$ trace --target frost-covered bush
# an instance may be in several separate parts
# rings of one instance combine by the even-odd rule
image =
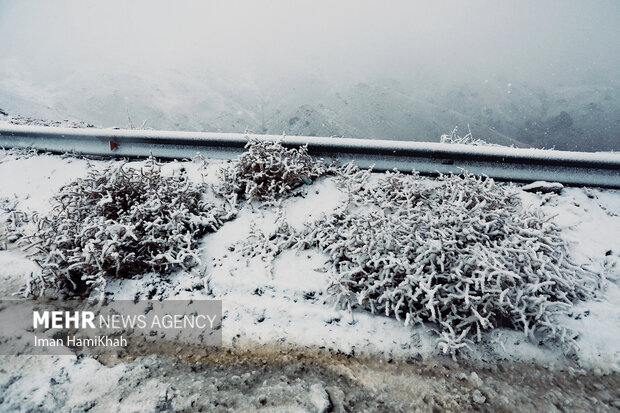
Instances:
[[[481,139],[474,138],[471,132],[468,127],[468,133],[464,136],[460,136],[458,133],[458,127],[455,127],[449,134],[445,134],[440,137],[440,143],[455,144],[463,144],[475,146],[500,146],[498,145],[489,143]]]
[[[0,197],[0,250],[4,250],[7,249],[7,244],[16,241],[20,235],[18,230],[28,219],[26,215],[17,210],[17,200],[4,197]]]
[[[19,159],[26,159],[30,158],[39,154],[37,150],[33,148],[15,148],[7,149],[0,147],[0,164],[8,160]]]
[[[217,190],[220,195],[236,198],[240,196],[250,201],[264,201],[268,203],[274,203],[278,199],[290,194],[294,189],[304,184],[308,184],[314,179],[326,173],[327,169],[323,160],[314,158],[308,154],[307,147],[286,149],[279,141],[264,141],[252,139],[246,145],[247,151],[240,156],[237,160],[219,169],[219,176],[221,183]]]
[[[39,119],[26,116],[17,115],[15,116],[7,115],[1,120],[13,125],[23,125],[44,126],[57,127],[80,128],[94,128],[95,126],[91,124],[85,122],[68,120],[66,119],[61,121],[53,120]]]
[[[181,268],[188,268],[198,264],[199,260],[195,249],[201,236],[222,226],[222,209],[202,200],[202,187],[193,184],[183,172],[178,176],[163,176],[155,159],[149,158],[142,169],[137,170],[118,163],[102,171],[91,168],[86,178],[79,179],[63,187],[53,199],[54,208],[48,216],[36,219],[34,234],[19,241],[25,249],[34,251],[33,256],[42,269],[41,274],[31,279],[26,288],[25,294],[42,295],[47,288],[54,288],[73,295],[86,295],[95,287],[103,288],[107,277],[128,277],[148,271],[164,273]]]
[[[523,209],[513,186],[500,186],[491,179],[464,174],[460,176],[442,176],[433,183],[421,180],[418,176],[387,172],[375,185],[368,182],[369,173],[350,168],[341,177],[341,183],[350,196],[340,209],[307,226],[303,232],[295,232],[284,223],[278,230],[279,238],[267,236],[261,241],[272,238],[277,251],[287,248],[303,249],[315,247],[327,254],[335,277],[330,289],[342,303],[402,320],[406,325],[424,322],[434,323],[440,336],[439,345],[442,350],[453,354],[472,340],[481,341],[483,331],[499,327],[519,329],[531,338],[559,340],[563,343],[574,343],[566,329],[557,324],[556,315],[568,313],[574,302],[592,297],[599,286],[600,277],[571,263],[566,245],[557,226],[540,211]]]

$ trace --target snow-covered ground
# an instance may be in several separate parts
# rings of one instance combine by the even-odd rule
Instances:
[[[249,236],[252,227],[267,231],[276,226],[277,208],[243,204],[236,218],[203,239],[200,250],[208,281],[197,271],[180,271],[163,279],[156,274],[109,282],[107,288],[113,299],[158,298],[167,299],[214,298],[223,300],[223,345],[241,360],[270,349],[280,356],[271,356],[274,362],[286,365],[299,349],[370,360],[368,365],[389,359],[397,363],[416,360],[423,366],[449,369],[456,378],[459,366],[437,354],[436,336],[428,326],[407,327],[395,319],[358,311],[351,312],[335,307],[326,291],[330,275],[325,264],[326,256],[312,250],[297,253],[286,251],[275,259],[272,267],[259,256],[248,260],[242,256],[239,244]],[[532,369],[537,374],[546,374],[541,366],[574,374],[617,379],[620,368],[620,250],[617,238],[620,233],[620,192],[591,188],[564,188],[559,195],[522,192],[520,196],[525,206],[540,207],[560,225],[576,262],[606,276],[605,288],[598,300],[578,304],[575,313],[583,313],[578,319],[566,317],[560,321],[579,333],[577,360],[567,358],[558,347],[542,346],[525,339],[522,333],[505,329],[493,331],[483,342],[460,356],[462,365],[509,365],[511,369]],[[94,360],[59,357],[9,356],[0,358],[0,406],[17,410],[22,400],[24,410],[33,411],[72,407],[81,412],[96,406],[100,412],[117,405],[124,396],[123,406],[136,411],[170,408],[174,394],[190,391],[185,386],[204,386],[206,393],[212,394],[204,377],[194,383],[188,366],[178,367],[173,361],[152,357],[107,367]],[[86,174],[89,163],[99,168],[112,161],[98,161],[44,154],[26,156],[18,152],[0,152],[0,205],[43,214],[49,211],[51,198],[61,186]],[[273,370],[263,384],[269,397],[267,407],[280,406],[281,411],[324,411],[324,404],[338,405],[338,390],[329,390],[329,380],[310,368],[313,373],[296,382],[279,380]],[[284,200],[282,209],[289,223],[297,228],[334,210],[345,196],[338,188],[333,178],[327,177],[305,187],[302,195]],[[0,298],[8,297],[21,286],[26,276],[38,268],[21,251],[9,245],[8,249],[0,251]],[[193,181],[217,184],[216,172],[222,163],[195,161],[165,163],[162,173],[171,174],[183,167]],[[360,379],[363,362],[353,367],[335,360],[329,370],[340,369],[338,373],[357,385],[385,389],[376,375],[370,384],[370,374],[378,374],[376,365],[366,371],[367,383]],[[467,373],[462,382],[473,384],[466,399],[474,402],[501,394],[500,390],[485,390]],[[253,410],[266,405],[260,399],[260,386],[254,388],[247,404],[235,404],[235,408]],[[153,368],[171,375],[179,369],[182,386],[152,373]],[[124,395],[118,401],[112,384],[118,381],[128,383]],[[273,404],[275,397],[291,398],[298,397],[293,404]],[[391,372],[392,382],[397,375],[425,375],[418,371]],[[261,375],[245,372],[238,375],[240,383]],[[229,384],[233,374],[210,373]],[[174,408],[192,409],[191,400],[184,404],[178,399]],[[430,393],[441,395],[441,391],[431,382]],[[497,378],[499,387],[513,385]],[[86,390],[79,390],[71,383],[82,383]],[[0,209],[0,224],[6,217],[6,212]],[[227,394],[224,388],[218,397]]]

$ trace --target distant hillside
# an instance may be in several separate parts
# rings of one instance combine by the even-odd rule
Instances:
[[[12,114],[52,119],[74,119],[101,126],[142,127],[158,129],[242,132],[249,130],[260,133],[319,136],[334,136],[421,141],[434,141],[457,126],[464,132],[468,126],[477,138],[504,145],[547,147],[570,150],[620,150],[620,87],[616,85],[563,86],[551,90],[495,79],[465,84],[461,82],[403,84],[390,80],[344,85],[336,85],[323,78],[283,79],[279,83],[267,85],[253,79],[219,77],[210,72],[190,73],[175,71],[146,76],[124,75],[103,75],[96,79],[76,76],[51,82],[31,83],[20,78],[18,72],[0,79],[0,108]]]

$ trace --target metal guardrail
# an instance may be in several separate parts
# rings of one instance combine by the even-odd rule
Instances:
[[[106,129],[87,128],[83,129],[14,125],[0,125],[0,148],[34,148],[38,150],[60,153],[72,152],[85,155],[124,157],[145,157],[151,154],[159,158],[192,158],[199,153],[208,158],[219,159],[233,159],[244,151],[244,147],[250,137],[262,140],[280,140],[285,147],[296,147],[307,144],[309,152],[315,156],[338,159],[342,163],[352,161],[360,167],[373,167],[378,171],[397,169],[404,172],[417,171],[424,174],[460,172],[460,167],[474,174],[483,174],[496,179],[523,182],[540,180],[560,182],[564,184],[620,188],[620,153],[610,152],[575,152],[490,146],[478,146],[438,143],[315,137],[192,132]]]

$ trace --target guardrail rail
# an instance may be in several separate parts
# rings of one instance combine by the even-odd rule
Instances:
[[[233,159],[242,153],[249,138],[264,140],[280,140],[285,147],[308,146],[309,153],[318,157],[338,159],[341,163],[352,161],[360,167],[374,166],[374,170],[381,171],[396,169],[405,172],[416,170],[423,174],[459,173],[461,168],[478,175],[484,174],[495,179],[522,182],[528,182],[540,180],[559,182],[563,184],[620,188],[620,153],[610,152],[577,152],[518,148],[495,146],[477,146],[441,143],[362,139],[220,133],[83,128],[66,128],[20,125],[0,125],[0,148],[30,148],[57,153],[72,153],[95,156],[128,157],[145,157],[151,154],[158,158],[192,158],[200,153],[206,158],[219,159]]]

